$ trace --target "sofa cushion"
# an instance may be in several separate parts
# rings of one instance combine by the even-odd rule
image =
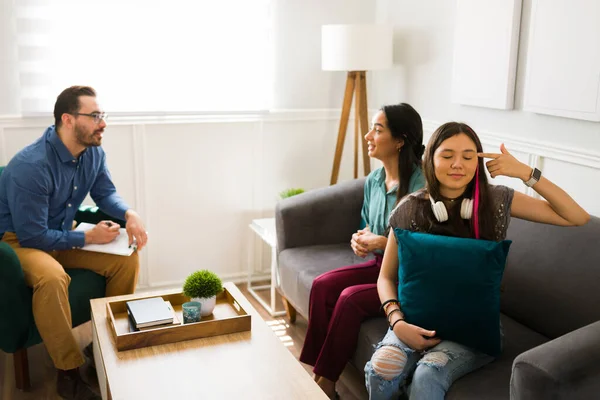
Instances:
[[[384,317],[372,318],[365,321],[361,324],[357,344],[357,348],[350,363],[360,372],[364,379],[364,366],[371,358],[376,346],[383,338],[387,332],[389,325]]]
[[[435,330],[439,337],[466,345],[495,357],[501,350],[499,319],[500,307],[500,285],[508,251],[510,247],[510,241],[498,242],[428,234],[399,229],[394,229],[398,242],[399,276],[398,297],[407,322],[426,329]]]
[[[549,339],[510,318],[505,315],[501,314],[501,321],[505,335],[502,353],[498,359],[480,369],[468,374],[454,382],[446,396],[447,400],[481,399],[492,400],[509,399],[510,382],[513,362],[516,356],[527,350],[547,342]]]
[[[303,317],[308,318],[309,298],[313,280],[320,274],[340,267],[362,263],[373,258],[373,254],[364,259],[359,257],[354,254],[348,242],[343,244],[321,245],[286,249],[280,252],[278,260],[278,266],[280,274],[281,288],[287,299]]]
[[[513,361],[516,356],[525,351],[548,341],[547,338],[522,325],[505,315],[501,314],[500,318],[505,336],[502,353],[499,358],[490,364],[463,377],[453,383],[446,397],[450,400],[463,399],[509,399],[510,381]],[[364,322],[361,326],[356,351],[351,361],[352,366],[358,370],[364,382],[364,366],[370,359],[378,342],[383,338],[388,328],[385,318],[373,318]]]
[[[505,271],[503,284],[504,290],[501,296],[501,311],[512,318],[553,339],[594,322],[600,320],[600,307],[591,305],[600,305],[600,248],[598,238],[600,238],[600,218],[594,216],[586,225],[578,227],[560,227],[530,222],[513,218],[508,231],[507,238],[513,240]]]

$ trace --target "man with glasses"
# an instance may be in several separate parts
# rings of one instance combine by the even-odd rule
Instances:
[[[106,165],[105,154],[101,146],[107,115],[99,107],[94,89],[83,86],[75,86],[66,89],[57,97],[54,110],[55,125],[49,127],[39,139],[16,154],[0,176],[0,237],[14,249],[21,263],[27,285],[33,288],[32,308],[37,328],[58,371],[57,393],[67,399],[97,399],[101,398],[80,378],[79,369],[86,361],[71,331],[71,312],[68,300],[69,277],[64,268],[86,268],[106,277],[106,297],[133,293],[137,282],[139,263],[137,251],[128,257],[80,250],[84,245],[110,243],[119,233],[120,225],[104,220],[89,231],[72,231],[75,214],[88,193],[103,212],[115,218],[125,221],[130,244],[135,240],[139,251],[146,245],[147,237],[143,221],[137,213],[129,207],[117,193]],[[83,352],[90,357],[92,352],[89,345]]]

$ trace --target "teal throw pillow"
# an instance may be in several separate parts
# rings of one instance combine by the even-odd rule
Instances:
[[[401,306],[407,322],[429,330],[435,330],[437,336],[443,340],[450,340],[470,347],[493,356],[498,356],[501,352],[500,321],[500,286],[511,241],[507,240],[499,242],[464,238],[450,237],[395,229],[398,246],[399,268],[399,282],[398,293]]]

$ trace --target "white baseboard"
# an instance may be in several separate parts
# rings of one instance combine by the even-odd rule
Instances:
[[[155,282],[150,284],[138,285],[135,292],[154,291],[158,289],[169,289],[182,288],[184,281],[167,281],[165,282]],[[248,279],[247,272],[242,272],[238,273],[221,275],[220,277],[223,282],[232,282],[235,284],[243,284],[247,283]],[[252,277],[251,282],[257,282],[270,280],[271,276],[270,273],[264,273],[260,274],[256,274]]]

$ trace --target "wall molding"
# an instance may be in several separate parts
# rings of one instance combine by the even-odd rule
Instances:
[[[165,124],[213,123],[259,122],[281,122],[338,120],[341,115],[341,109],[275,109],[266,111],[219,113],[203,113],[171,115],[143,115],[109,114],[108,125],[132,125]],[[20,116],[10,115],[0,116],[0,126],[15,128],[44,128],[54,123],[52,114],[40,116]],[[377,110],[369,110],[370,115]],[[354,118],[353,111],[349,117]]]
[[[133,157],[134,186],[135,200],[134,209],[141,215],[145,216],[145,220],[146,228],[151,231],[150,215],[146,211],[145,193],[146,187],[145,185],[146,179],[145,171],[147,170],[146,157],[146,148],[145,143],[146,131],[144,125],[132,125],[132,141],[134,150]],[[148,251],[142,251],[140,254],[140,270],[139,281],[141,285],[147,285],[150,280],[150,270],[148,261],[149,255]],[[146,248],[146,250],[151,250],[151,248]]]
[[[129,116],[125,115],[111,116],[109,120],[109,125],[130,125],[134,126],[155,124],[216,123],[227,123],[260,122],[261,124],[278,122],[333,121],[338,121],[341,114],[341,109],[278,109],[262,112],[248,112],[213,114],[196,114],[161,116],[157,115],[152,116],[148,115]],[[556,160],[591,168],[600,169],[600,152],[594,152],[587,149],[578,149],[530,141],[507,134],[481,129],[478,133],[483,143],[498,147],[502,142],[511,149],[544,158]],[[20,117],[16,116],[0,116],[0,136],[4,128],[45,128],[53,123],[51,116]],[[427,140],[434,130],[442,124],[437,121],[425,119],[423,120],[425,139]],[[0,142],[2,146],[0,157],[4,157],[4,163],[9,162],[6,158],[4,142]],[[368,115],[372,115],[378,110],[370,109]],[[350,118],[354,118],[355,114],[351,113]]]
[[[5,165],[9,162],[6,150],[6,144],[4,132],[4,128],[0,125],[0,165],[6,166]]]
[[[168,288],[182,288],[185,279],[181,281],[176,280],[151,283],[143,285],[139,282],[136,291],[143,291]],[[240,272],[224,274],[219,275],[223,282],[232,282],[236,284],[245,284],[248,280],[248,273],[244,271],[245,272]],[[271,277],[270,273],[257,274],[253,275],[251,282],[262,282],[270,280]]]
[[[543,163],[544,159],[550,159],[587,167],[596,169],[600,169],[600,152],[593,152],[586,149],[576,149],[550,144],[545,144],[515,137],[505,134],[483,130],[479,130],[478,134],[482,142],[487,145],[499,147],[502,142],[507,148],[530,155],[537,156],[536,163]],[[441,123],[431,120],[423,120],[424,135],[428,139]]]

